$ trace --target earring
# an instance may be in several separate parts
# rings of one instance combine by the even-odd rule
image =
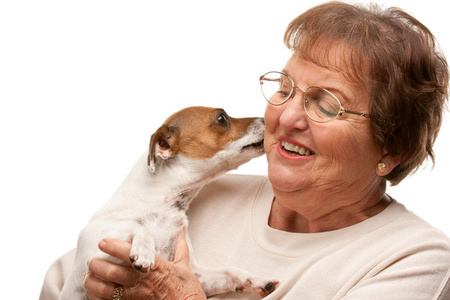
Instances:
[[[384,173],[384,172],[386,169],[386,164],[382,162],[380,162],[379,164],[378,162],[377,168],[379,172]]]

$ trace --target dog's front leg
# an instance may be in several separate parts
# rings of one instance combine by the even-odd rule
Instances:
[[[193,248],[188,234],[186,234],[186,240],[188,244],[190,257],[190,263],[192,270],[196,275],[199,280],[206,295],[208,297],[219,294],[234,292],[242,293],[245,288],[252,288],[257,293],[263,297],[273,292],[279,285],[279,280],[270,280],[256,276],[244,270],[235,267],[218,269],[206,268],[196,263]]]
[[[153,267],[155,262],[156,248],[155,242],[149,229],[143,226],[138,226],[140,227],[135,228],[130,235],[129,240],[131,241],[132,245],[129,258],[133,265],[135,269],[141,272],[147,272]]]
[[[200,266],[196,264],[192,265],[193,270],[200,282],[207,296],[208,297],[214,295],[231,292],[243,293],[244,288],[252,288],[257,293],[263,297],[268,295],[274,291],[280,282],[276,280],[270,280],[256,276],[244,270],[235,267],[216,269],[211,269]]]

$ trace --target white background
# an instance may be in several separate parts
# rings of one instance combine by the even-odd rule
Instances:
[[[55,259],[75,246],[78,233],[92,215],[113,193],[141,153],[146,150],[151,133],[173,112],[186,106],[199,105],[224,107],[232,117],[262,116],[266,105],[259,91],[258,76],[267,71],[282,69],[289,55],[282,42],[283,32],[289,21],[319,1],[95,1],[33,1],[9,0],[0,3],[0,154],[1,244],[2,273],[8,277],[2,288],[2,297],[8,299],[37,299],[45,272]],[[389,193],[433,225],[450,235],[450,222],[448,217],[450,152],[450,119],[447,113],[435,150],[437,163],[433,171],[429,166],[394,188],[389,188]],[[450,59],[449,16],[441,1],[384,1],[379,2],[402,7],[419,19],[433,31]],[[239,169],[240,173],[265,174],[265,158],[260,158]]]

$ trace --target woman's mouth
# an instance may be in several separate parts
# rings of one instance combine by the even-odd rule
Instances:
[[[285,141],[281,141],[281,145],[284,151],[285,151],[292,155],[301,156],[307,156],[314,155],[314,152],[313,152],[308,149],[301,147],[302,146],[292,144]]]

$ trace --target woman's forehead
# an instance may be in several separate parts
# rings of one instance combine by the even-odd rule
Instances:
[[[363,53],[354,46],[348,44],[342,41],[331,40],[324,38],[320,39],[317,39],[312,42],[305,41],[304,43],[300,43],[295,50],[294,54],[305,61],[309,61],[321,67],[329,70],[345,78],[350,82],[353,82],[365,86],[369,75],[367,62],[364,61]]]
[[[359,84],[354,80],[349,78],[346,73],[334,67],[330,67],[326,65],[318,64],[314,61],[301,57],[294,53],[289,59],[282,71],[291,77],[295,81],[302,81],[295,84],[303,83],[309,85],[322,85],[328,83],[332,85],[342,85],[354,88],[359,87]]]

